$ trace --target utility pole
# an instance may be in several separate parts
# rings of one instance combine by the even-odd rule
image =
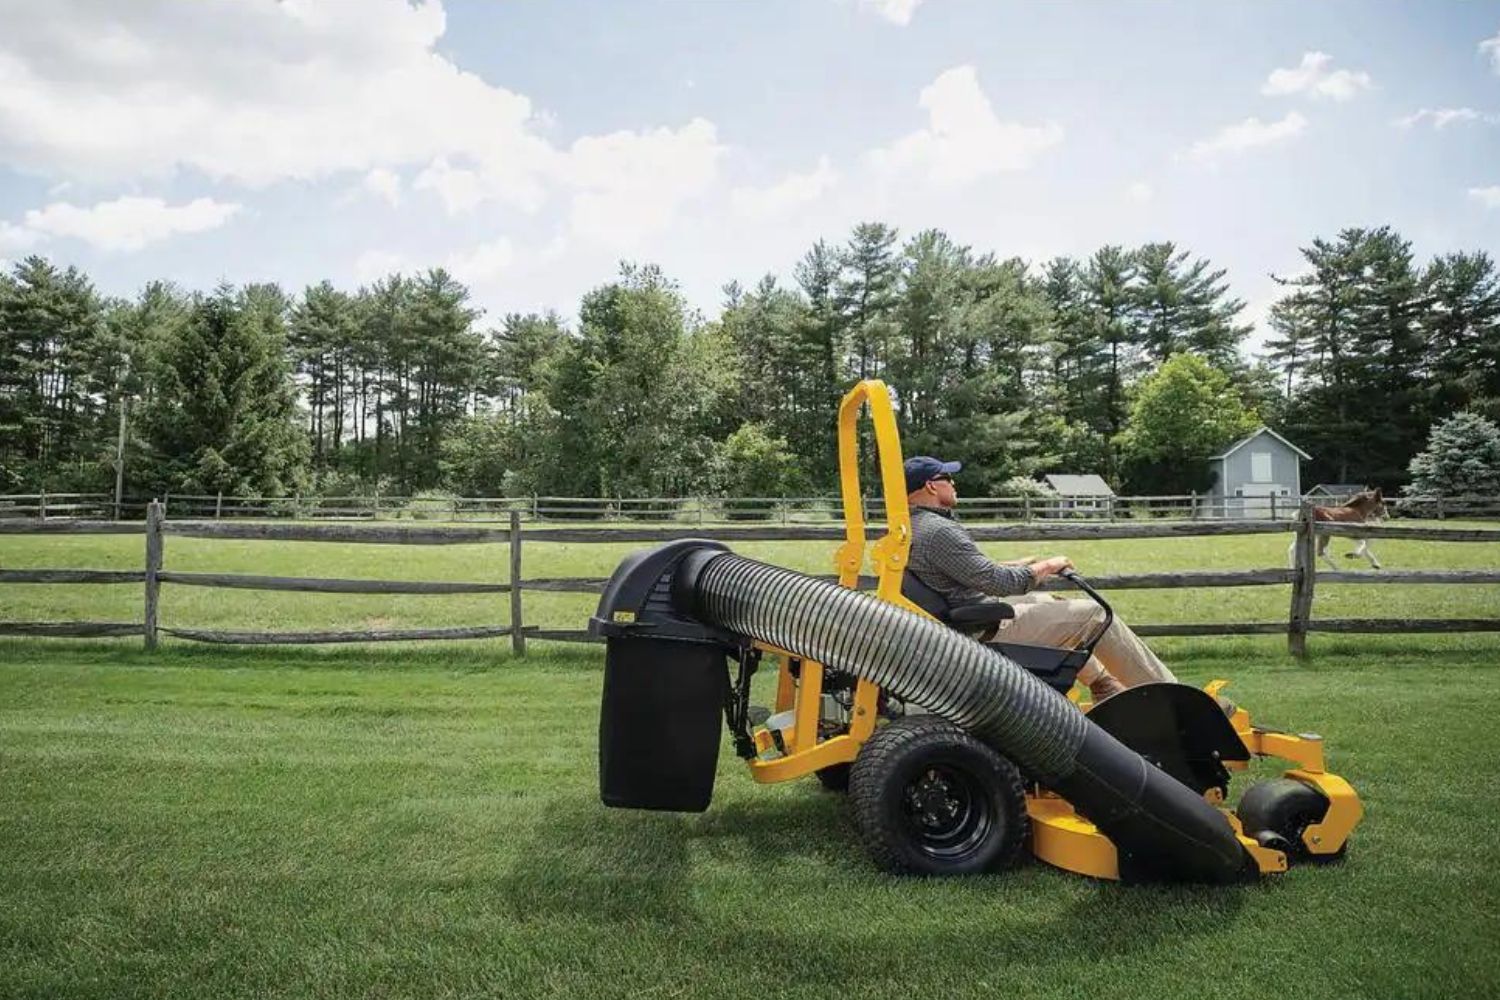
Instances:
[[[127,397],[124,385],[125,379],[123,375],[117,382],[117,390],[119,406],[118,432],[116,462],[116,478],[114,498],[114,521],[120,520],[122,503],[124,458],[127,424]],[[129,359],[128,354],[125,360],[125,372],[128,376]]]
[[[116,461],[116,478],[114,498],[114,520],[118,521],[121,515],[124,463],[124,454],[127,422],[126,413],[126,399],[122,391],[119,401],[118,439]]]

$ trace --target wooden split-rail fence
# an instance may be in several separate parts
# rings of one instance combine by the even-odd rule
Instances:
[[[721,541],[842,541],[842,528],[785,526],[719,527],[712,530],[652,527],[522,527],[521,512],[511,511],[508,526],[415,526],[168,520],[163,504],[152,502],[144,523],[97,520],[0,519],[0,534],[145,534],[144,568],[138,572],[71,569],[0,569],[0,584],[143,584],[143,621],[0,621],[0,635],[51,637],[143,636],[146,649],[156,649],[162,635],[203,642],[233,644],[300,644],[465,639],[509,637],[515,654],[525,655],[527,639],[592,642],[587,630],[542,628],[525,624],[524,592],[600,593],[604,578],[525,578],[522,557],[532,543],[653,543],[708,534]],[[1500,530],[1406,525],[1354,525],[1312,521],[1305,509],[1294,524],[1270,520],[992,525],[970,529],[980,541],[1048,541],[1201,537],[1295,532],[1293,567],[1231,571],[1171,572],[1090,577],[1103,590],[1228,587],[1292,585],[1288,618],[1276,621],[1197,623],[1131,623],[1142,636],[1200,636],[1286,634],[1293,654],[1305,655],[1308,633],[1411,633],[1500,631],[1500,618],[1428,619],[1400,618],[1318,619],[1312,615],[1317,586],[1332,584],[1500,584],[1500,570],[1316,572],[1318,536],[1500,544]],[[305,631],[243,631],[162,625],[160,618],[162,584],[219,588],[353,594],[495,594],[508,596],[508,623],[457,627]],[[166,569],[164,539],[168,537],[392,545],[509,544],[509,582],[414,581],[285,577],[242,574],[178,572]],[[1065,582],[1052,580],[1048,589],[1065,589]]]

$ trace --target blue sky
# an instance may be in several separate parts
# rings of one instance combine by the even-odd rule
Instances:
[[[723,282],[789,272],[814,238],[842,239],[855,222],[880,218],[908,232],[937,226],[978,249],[1034,259],[1165,238],[1217,262],[1258,320],[1276,293],[1268,274],[1296,272],[1299,245],[1345,226],[1392,224],[1423,254],[1477,248],[1500,257],[1500,3],[1001,3],[954,0],[784,0],[780,2],[349,2],[0,1],[0,260],[35,252],[85,268],[107,293],[130,294],[157,276],[202,289],[221,281],[277,280],[293,290],[325,277],[350,289],[390,269],[446,265],[469,283],[488,314],[552,307],[570,316],[581,292],[608,279],[621,258],[661,263],[705,314],[714,315]]]

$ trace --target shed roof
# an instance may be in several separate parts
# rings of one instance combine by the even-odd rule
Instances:
[[[1046,474],[1043,478],[1057,493],[1067,496],[1115,496],[1114,492],[1100,476],[1095,474]]]
[[[1304,460],[1311,460],[1311,456],[1281,435],[1268,427],[1262,426],[1255,431],[1233,444],[1219,454],[1212,456],[1210,460],[1219,460],[1227,457],[1261,435],[1269,435],[1293,451]]]

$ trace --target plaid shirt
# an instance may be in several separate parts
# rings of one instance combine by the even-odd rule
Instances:
[[[911,509],[912,534],[908,567],[921,581],[940,593],[953,605],[971,604],[985,600],[987,596],[1000,597],[1027,593],[1034,585],[1036,578],[1029,567],[999,565],[980,551],[970,535],[945,509],[918,506]]]

